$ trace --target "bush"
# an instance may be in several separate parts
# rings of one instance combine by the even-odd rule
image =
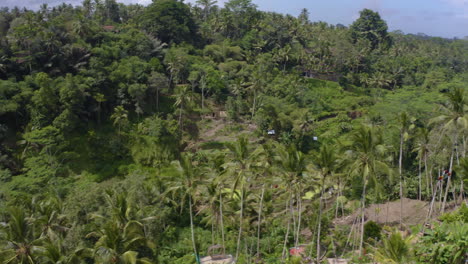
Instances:
[[[377,223],[373,221],[368,221],[364,226],[364,238],[366,241],[370,239],[376,240],[377,241],[381,239],[381,228]]]
[[[468,223],[468,207],[463,203],[461,207],[457,210],[453,212],[444,214],[439,217],[440,220],[444,222],[449,223],[457,222],[459,221],[464,223]]]

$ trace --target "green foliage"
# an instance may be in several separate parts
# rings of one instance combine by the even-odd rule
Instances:
[[[378,224],[373,221],[368,221],[364,226],[364,238],[366,241],[370,239],[374,240],[375,241],[379,241],[381,238],[381,233],[382,229]]]
[[[465,203],[461,203],[463,204],[455,211],[441,215],[439,218],[442,222],[447,223],[452,223],[457,222],[468,223],[468,207]]]
[[[148,166],[153,166],[158,167],[162,164],[167,163],[177,158],[179,153],[179,145],[180,137],[179,128],[175,120],[164,120],[156,116],[146,118],[143,122],[139,123],[136,130],[133,134],[133,138],[131,150],[132,155],[135,162]]]
[[[412,263],[413,255],[411,251],[410,240],[411,242],[411,237],[403,238],[399,231],[394,231],[387,237],[382,240],[382,245],[376,250],[375,255],[376,259],[382,262],[387,263]]]
[[[297,17],[258,10],[251,0],[229,0],[220,8],[213,0],[200,0],[193,6],[178,0],[156,0],[148,6],[122,4],[112,0],[99,1],[85,0],[81,6],[62,5],[51,8],[45,5],[36,11],[0,9],[0,263],[194,263],[196,251],[203,257],[211,245],[223,245],[227,254],[235,254],[239,263],[301,261],[288,257],[288,248],[307,243],[307,257],[315,257],[318,244],[322,256],[353,256],[356,263],[376,261],[369,256],[354,256],[360,229],[340,225],[334,216],[351,214],[368,203],[396,199],[398,187],[392,177],[397,167],[401,138],[405,197],[431,201],[436,172],[452,164],[451,187],[443,186],[449,200],[456,199],[466,180],[468,163],[465,157],[467,61],[466,40],[424,37],[398,32],[387,33],[387,26],[378,13],[366,9],[349,28],[310,21],[307,9]],[[466,209],[465,205],[457,211],[440,216],[444,223],[414,245],[395,233],[377,243],[375,255],[383,263],[412,261],[414,248],[421,263],[460,263],[466,250]],[[364,228],[364,236],[369,243],[380,234],[377,224],[370,222]],[[400,112],[407,112],[411,117],[395,119]],[[265,134],[270,129],[277,131],[274,136]],[[441,208],[436,204],[433,215]]]
[[[352,24],[350,28],[351,36],[354,42],[356,42],[359,40],[365,40],[369,42],[372,49],[376,48],[380,45],[390,45],[390,38],[387,33],[388,27],[385,21],[381,19],[380,14],[369,9],[365,9],[360,12],[360,17]]]
[[[468,226],[462,222],[447,222],[436,226],[434,230],[427,230],[428,234],[420,239],[422,240],[417,248],[417,252],[420,257],[420,261],[438,264],[439,263],[457,263],[461,264],[465,262],[468,246],[467,248],[468,243],[467,239],[468,235]]]
[[[195,42],[197,37],[196,32],[197,31],[196,24],[193,19],[188,6],[182,2],[171,0],[166,0],[162,1],[158,1],[153,3],[146,8],[144,13],[141,18],[141,23],[144,29],[160,39],[166,43],[179,43],[184,41],[191,42]]]

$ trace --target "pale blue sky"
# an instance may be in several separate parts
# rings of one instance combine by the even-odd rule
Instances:
[[[434,36],[450,37],[463,37],[468,36],[468,0],[285,0],[253,0],[260,10],[271,11],[291,14],[297,16],[302,8],[307,8],[310,13],[310,17],[311,21],[324,21],[333,24],[342,23],[340,24],[348,25],[354,21],[358,16],[358,12],[364,8],[369,8],[379,12],[389,25],[390,30],[401,30],[406,33],[423,33]],[[42,3],[49,3],[50,6],[64,1],[75,5],[80,3],[82,0],[0,0],[0,6],[26,6],[35,10]],[[118,2],[147,4],[152,0],[117,0]],[[227,0],[218,0],[218,2],[221,6]],[[193,3],[197,0],[186,0],[184,1]]]

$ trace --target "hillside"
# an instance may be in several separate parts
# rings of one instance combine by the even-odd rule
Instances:
[[[42,263],[196,264],[215,256],[241,263],[326,263],[327,258],[346,259],[350,263],[464,263],[468,258],[467,159],[468,113],[468,41],[464,39],[445,39],[391,32],[378,13],[365,8],[350,27],[311,21],[306,8],[296,17],[259,10],[250,0],[230,0],[221,8],[213,1],[200,0],[194,5],[174,0],[157,0],[147,6],[118,4],[115,0],[98,1],[84,0],[81,6],[61,5],[51,8],[45,5],[38,11],[23,9],[0,9],[0,263]]]

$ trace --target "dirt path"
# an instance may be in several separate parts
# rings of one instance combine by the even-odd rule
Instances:
[[[209,139],[214,137],[215,135],[216,137],[217,132],[224,128],[227,125],[222,120],[218,119],[212,119],[212,123],[210,124],[213,126],[204,131],[203,130],[201,134],[205,141],[209,141]]]
[[[391,202],[383,204],[373,204],[365,209],[365,219],[368,221],[373,221],[380,224],[398,224],[400,220],[400,200]],[[402,217],[404,225],[410,225],[423,224],[429,211],[430,203],[431,202],[408,199],[406,197],[403,201],[403,212]],[[358,209],[355,213],[335,220],[334,223],[340,225],[348,225],[352,224],[355,218],[359,216],[360,210]],[[432,218],[438,217],[438,206],[440,205],[435,204]]]

